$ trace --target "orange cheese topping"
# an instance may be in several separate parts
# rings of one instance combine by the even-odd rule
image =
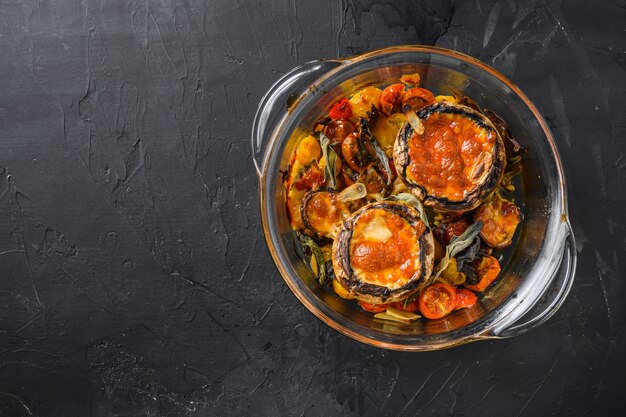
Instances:
[[[421,222],[419,227],[412,226],[401,216],[383,209],[373,209],[365,212],[356,220],[350,245],[350,255],[351,265],[357,277],[363,282],[395,289],[405,285],[415,274],[419,267],[419,237],[423,232],[425,227]]]
[[[414,132],[409,140],[408,147],[410,162],[407,168],[407,178],[413,182],[425,188],[428,194],[440,198],[444,197],[452,201],[462,201],[465,196],[477,187],[484,175],[488,172],[493,160],[493,151],[496,140],[495,132],[489,132],[479,126],[467,116],[457,114],[433,113],[423,121],[425,131],[421,136]]]
[[[340,223],[344,216],[348,216],[350,212],[346,206],[339,200],[336,193],[323,192],[319,192],[312,195],[307,204],[306,208],[307,212],[307,219],[310,227],[323,236],[332,238],[335,234],[335,229]]]

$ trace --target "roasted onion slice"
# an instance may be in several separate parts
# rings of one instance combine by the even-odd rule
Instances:
[[[504,144],[498,132],[489,120],[482,114],[466,106],[443,102],[438,102],[422,109],[417,114],[424,128],[423,134],[415,133],[413,127],[408,123],[403,126],[398,133],[394,147],[394,163],[399,175],[413,194],[426,204],[442,211],[468,211],[477,207],[494,190],[501,178],[506,164],[506,158]]]
[[[402,300],[416,291],[423,280],[431,274],[433,268],[434,254],[433,237],[430,229],[420,218],[419,212],[411,206],[397,202],[384,201],[369,204],[356,211],[342,223],[333,242],[332,259],[336,280],[353,296],[364,302],[375,304],[388,303]]]

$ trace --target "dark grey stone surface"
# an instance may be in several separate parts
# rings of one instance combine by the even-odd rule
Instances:
[[[0,416],[422,416],[622,416],[626,390],[626,289],[624,283],[626,244],[626,6],[624,2],[480,1],[239,1],[229,0],[139,1],[1,1],[0,5]],[[569,181],[570,211],[579,246],[579,269],[572,293],[558,314],[538,330],[515,339],[476,343],[437,353],[411,354],[374,349],[337,334],[309,314],[284,285],[269,256],[259,222],[256,179],[249,144],[252,116],[262,95],[279,76],[296,65],[322,57],[344,56],[390,45],[422,42],[457,49],[490,63],[520,86],[545,115],[558,141]]]

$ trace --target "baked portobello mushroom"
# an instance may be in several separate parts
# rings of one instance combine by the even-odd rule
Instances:
[[[424,128],[423,134],[415,133],[411,124],[407,123],[399,130],[394,147],[394,164],[399,175],[413,194],[427,205],[442,211],[468,211],[477,207],[495,188],[501,179],[506,163],[506,159],[504,143],[497,130],[485,116],[469,107],[445,102],[438,102],[423,108],[417,114]]]
[[[411,206],[397,202],[383,201],[369,204],[356,211],[342,223],[333,243],[332,261],[336,279],[351,295],[366,303],[379,304],[400,301],[415,292],[419,286],[432,272],[434,260],[434,246],[431,230],[420,218],[419,212]]]
[[[355,202],[343,202],[339,197],[339,193],[330,189],[318,189],[306,193],[302,200],[300,210],[305,233],[317,240],[333,239],[342,220],[350,215],[351,211],[351,206],[354,206]]]

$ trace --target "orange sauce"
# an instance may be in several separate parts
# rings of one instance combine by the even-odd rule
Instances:
[[[350,215],[347,207],[339,201],[336,194],[325,192],[314,193],[308,201],[306,209],[308,214],[307,219],[310,225],[319,233],[327,237],[334,237],[334,228],[338,226],[342,219],[343,215]]]
[[[419,238],[425,226],[421,222],[419,227],[413,227],[408,222],[398,215],[382,209],[373,209],[362,214],[356,221],[350,246],[350,258],[352,267],[358,277],[361,281],[394,289],[406,284],[414,275],[419,267]],[[381,219],[388,232],[389,236],[382,241],[368,237],[365,231],[368,226],[377,216]]]
[[[424,187],[429,195],[437,197],[444,197],[452,201],[461,201],[466,195],[477,187],[480,178],[484,171],[489,169],[493,160],[493,150],[496,139],[495,133],[486,131],[465,115],[434,113],[422,121],[425,129],[423,134],[419,135],[414,132],[409,140],[408,147],[410,162],[407,168],[407,178],[415,183]]]

